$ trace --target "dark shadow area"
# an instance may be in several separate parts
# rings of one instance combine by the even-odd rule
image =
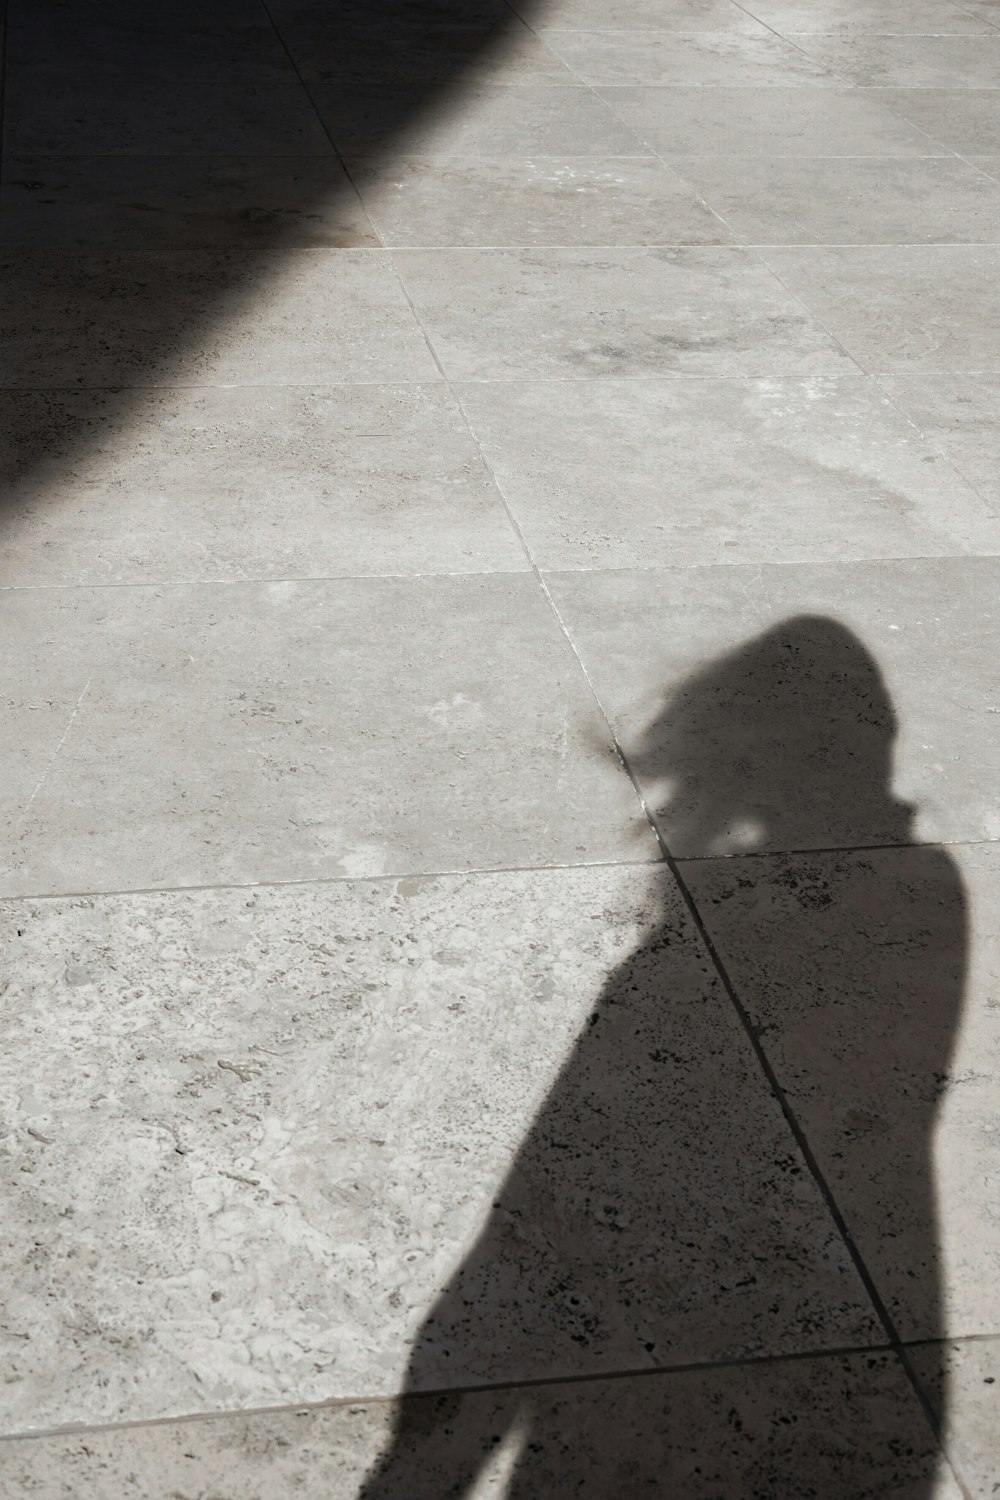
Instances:
[[[446,109],[460,90],[486,78],[507,49],[539,47],[528,26],[535,0],[524,0],[518,15],[501,0],[277,0],[267,7],[254,0],[9,0],[0,230],[5,301],[0,378],[4,418],[0,462],[5,513],[29,502],[32,479],[57,477],[89,447],[120,439],[119,419],[140,408],[143,387],[200,381],[197,353],[224,321],[240,311],[250,318],[276,262],[290,250],[378,247],[379,241],[339,158],[373,170],[404,146],[410,131]],[[267,384],[248,343],[237,384]],[[304,337],[323,309],[304,307]],[[204,383],[226,383],[216,368]]]
[[[490,1495],[616,1500],[644,1494],[695,1500],[853,1500],[889,1496],[931,1500],[937,1460],[931,1427],[891,1343],[942,1335],[931,1138],[962,999],[966,937],[964,892],[955,865],[941,848],[913,848],[689,862],[681,869],[826,1184],[818,1186],[776,1104],[744,1026],[666,872],[647,940],[611,975],[497,1195],[483,1232],[426,1317],[411,1357],[407,1390],[510,1386],[466,1395],[413,1397],[403,1403],[393,1445],[363,1488],[364,1500],[436,1500],[467,1496],[493,1455],[506,1452],[511,1477]],[[895,715],[876,663],[852,633],[827,618],[795,617],[676,687],[636,753],[646,775],[670,781],[705,839],[736,818],[753,818],[764,842],[787,799],[861,799],[903,838],[912,812],[891,791]],[[893,1327],[881,1323],[830,1212],[830,1197],[843,1215]],[[612,1381],[568,1378],[672,1369]],[[733,751],[703,755],[704,742]]]

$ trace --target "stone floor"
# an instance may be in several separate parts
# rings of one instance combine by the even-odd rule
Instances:
[[[3,1338],[0,1495],[94,1500],[633,1500],[986,1500],[1000,1475],[997,1142],[997,540],[999,16],[995,0],[274,0],[10,0],[3,182],[3,804]]]

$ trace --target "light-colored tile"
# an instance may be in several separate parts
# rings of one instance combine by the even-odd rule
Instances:
[[[724,963],[897,1330],[904,1339],[935,1339],[1000,1329],[1000,1236],[997,1232],[1000,1182],[995,1150],[997,1093],[1000,1088],[1000,951],[994,918],[1000,893],[1000,844],[757,859],[692,861],[681,866],[709,933]]]
[[[964,156],[1000,152],[1000,89],[994,88],[947,88],[872,89],[857,97],[859,101],[877,102],[924,132],[935,142]]]
[[[756,1500],[762,1495],[836,1494],[862,1500],[906,1495],[906,1500],[960,1500],[959,1488],[935,1449],[930,1428],[904,1375],[892,1355],[870,1354],[439,1397],[410,1397],[405,1403],[361,1404],[146,1426],[10,1442],[0,1447],[0,1479],[26,1500],[162,1500],[167,1493],[225,1500],[356,1500],[435,1500],[448,1493],[493,1500],[512,1495],[559,1497],[577,1488],[591,1500],[619,1500],[628,1493],[682,1494],[690,1500]]]
[[[812,86],[844,84],[843,77],[807,56],[802,50],[761,28],[759,34],[736,31],[644,34],[638,44],[634,35],[605,30],[545,32],[550,46],[585,83],[596,85],[639,85]]]
[[[333,156],[293,158],[258,157],[194,158],[107,156],[103,157],[24,157],[8,159],[0,199],[0,232],[6,245],[135,247],[154,250],[167,245],[221,244],[259,249],[271,246],[325,247],[332,248],[378,246],[378,238],[342,168]]]
[[[727,567],[551,574],[546,579],[596,691],[615,725],[645,796],[676,856],[700,856],[937,840],[970,840],[1000,837],[995,795],[997,664],[995,610],[1000,569],[995,559],[939,558],[830,565]]]
[[[400,250],[395,262],[448,376],[459,379],[591,378],[602,375],[698,374],[703,375],[820,374],[846,367],[842,351],[750,251],[696,247],[679,249],[559,250]]]
[[[951,154],[948,146],[936,147],[925,131],[892,113],[885,103],[896,91],[879,91],[879,97],[848,88],[705,88],[681,87],[601,87],[600,94],[644,142],[667,157],[697,154],[748,156],[919,156]]]
[[[862,87],[901,88],[993,88],[1000,76],[1000,40],[993,31],[984,29],[979,35],[863,36],[820,36],[811,34],[787,35],[812,59]]]
[[[352,173],[366,205],[387,244],[394,246],[599,246],[659,244],[727,244],[734,236],[673,170],[654,158],[494,158],[455,159],[446,163],[408,158],[369,168],[352,163]]]
[[[1000,371],[1000,343],[996,332],[1000,311],[1000,252],[992,246],[919,246],[796,248],[764,248],[759,254],[858,363],[870,372],[946,371]]]
[[[339,151],[349,158],[390,149],[394,158],[427,156],[440,161],[473,156],[507,157],[528,155],[565,157],[648,156],[649,150],[607,104],[582,84],[556,88],[543,85],[470,83],[436,97],[416,80],[404,87],[359,84],[347,90],[337,79],[310,78],[310,91]]]
[[[436,380],[440,375],[386,252],[373,250],[294,250],[254,256],[252,251],[207,247],[178,254],[105,250],[71,252],[7,250],[0,266],[8,306],[0,385],[7,387],[97,387],[168,384],[318,384],[340,381]]]
[[[907,374],[880,377],[879,383],[899,406],[973,484],[995,514],[1000,513],[1000,377],[980,376]]]
[[[713,158],[702,156],[672,159],[679,173],[731,227],[743,244],[895,244],[996,242],[1000,226],[1000,189],[973,166],[956,158],[782,159]]]
[[[1000,0],[962,0],[962,8],[978,19],[994,26],[1000,26]]]
[[[972,1500],[993,1500],[996,1494],[997,1434],[1000,1428],[1000,1339],[955,1341],[942,1349],[934,1346],[909,1350],[909,1356],[945,1425],[945,1439],[950,1453],[968,1487]]]
[[[6,851],[2,891],[13,894],[275,880],[650,857],[654,848],[576,662],[533,578],[517,574],[119,589],[7,590],[4,597],[6,735],[21,748],[38,784],[29,805],[23,776],[8,793],[13,832]]]
[[[940,555],[1000,551],[1000,532],[985,503],[876,387],[855,375],[804,380],[718,381],[704,379],[651,381],[468,385],[460,387],[461,400],[535,560],[541,568],[660,567],[718,563],[833,561],[857,558]]]
[[[0,461],[6,474],[7,537],[0,572],[3,585],[54,585],[518,571],[529,564],[455,400],[438,385],[175,389],[144,392],[124,404],[113,392],[0,392]]]
[[[725,1357],[880,1342],[882,1331],[669,872],[622,867],[3,904],[5,1068],[13,1160],[6,1200],[10,1348],[3,1431],[421,1389],[643,1369]]]
[[[552,29],[560,30],[589,28],[634,32],[666,31],[671,32],[699,31],[708,32],[761,32],[762,26],[745,9],[729,0],[674,0],[667,6],[660,0],[549,0],[545,3],[533,4],[529,1],[520,8],[527,14],[534,29],[543,34]],[[642,46],[645,38],[637,38],[636,46]]]
[[[946,34],[980,32],[989,29],[988,25],[971,13],[973,7],[958,0],[953,4],[946,0],[907,0],[907,4],[900,4],[900,0],[866,0],[860,5],[857,0],[747,0],[748,7],[757,19],[781,33],[824,33],[828,34],[870,32],[882,35],[905,34]]]
[[[1000,180],[1000,155],[992,155],[988,156],[973,156],[969,158],[972,164],[988,176],[995,180]]]

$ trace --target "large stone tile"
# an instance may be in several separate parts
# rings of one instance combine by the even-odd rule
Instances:
[[[524,574],[120,589],[8,590],[5,599],[7,733],[35,774],[35,792],[27,799],[23,774],[8,794],[14,829],[4,860],[3,892],[16,894],[289,879],[649,857],[652,849],[630,786],[613,755],[583,675],[534,580]]]
[[[668,7],[660,0],[550,0],[546,3],[534,5],[529,0],[519,8],[529,15],[532,26],[541,34],[553,29],[561,30],[590,28],[637,32],[662,31],[761,32],[761,23],[732,0],[672,0]]]
[[[967,88],[937,89],[868,89],[857,99],[879,103],[924,132],[935,141],[964,156],[1000,152],[1000,89],[995,87],[971,90]]]
[[[895,91],[881,91],[878,97],[849,88],[714,88],[678,87],[603,87],[599,92],[644,142],[668,158],[696,154],[748,156],[919,156],[952,154],[948,146],[936,146],[925,131],[907,123],[886,107],[882,96],[893,97]]]
[[[448,375],[458,379],[586,378],[601,375],[698,374],[702,375],[817,374],[845,367],[845,355],[751,252],[738,249],[701,248],[582,250],[400,250],[395,257],[400,273]]]
[[[311,384],[345,381],[436,380],[440,375],[386,252],[371,250],[295,250],[267,255],[209,247],[180,254],[100,250],[73,252],[8,250],[1,261],[7,304],[0,386],[106,387],[159,384]]]
[[[369,168],[352,162],[352,173],[367,207],[386,244],[394,246],[599,246],[661,244],[726,244],[734,238],[724,224],[675,173],[656,158],[479,158],[441,162],[407,159]],[[976,174],[988,193],[990,183],[980,174]]]
[[[974,156],[970,158],[971,162],[979,170],[994,180],[1000,180],[1000,155],[992,155],[988,156]]]
[[[680,34],[649,32],[637,41],[634,35],[607,30],[549,31],[545,35],[551,47],[585,83],[596,85],[662,84],[746,86],[836,85],[845,79],[821,64],[814,62],[800,49],[761,27],[758,34],[738,31],[696,32]]]
[[[918,370],[994,371],[1000,369],[1000,342],[995,334],[1000,311],[1000,251],[991,246],[911,246],[798,248],[765,248],[762,257],[859,364],[873,373]]]
[[[1000,377],[939,374],[920,375],[881,376],[879,383],[893,399],[971,482],[984,498],[994,514],[1000,512],[1000,476],[996,457],[1000,449]]]
[[[589,1500],[621,1500],[624,1495],[683,1495],[688,1500],[759,1500],[763,1497],[821,1495],[830,1500],[957,1500],[961,1492],[935,1447],[929,1425],[893,1356],[871,1354],[445,1396],[414,1396],[401,1403],[351,1403],[320,1409],[273,1412],[46,1437],[6,1443],[0,1451],[0,1477],[27,1500],[161,1500],[165,1493],[217,1500],[355,1500],[436,1500],[445,1495],[491,1500],[586,1495]]]
[[[555,88],[545,85],[468,83],[458,90],[428,100],[426,87],[416,80],[388,88],[375,82],[345,88],[339,80],[310,76],[310,90],[339,150],[349,158],[391,148],[394,157],[429,157],[441,161],[474,156],[505,157],[525,155],[567,157],[648,156],[649,150],[608,105],[582,84]]]
[[[0,392],[6,539],[0,570],[1,584],[131,583],[509,571],[528,567],[524,552],[454,397],[438,385],[178,389],[145,392],[123,407],[112,392]]]
[[[983,500],[894,407],[880,389],[856,375],[798,380],[698,380],[559,382],[460,386],[460,398],[537,564],[544,569],[612,567],[649,568],[697,564],[834,560],[1000,551],[1000,530]]]
[[[996,0],[962,0],[963,8],[981,21],[994,26],[1000,26],[1000,3]]]
[[[880,1342],[884,1335],[668,871],[619,867],[4,903],[4,1071],[12,1160],[4,1206],[10,1348],[3,1431],[463,1385],[643,1369],[727,1357]]]
[[[996,1226],[996,1101],[1000,1078],[1000,1026],[995,1002],[1000,966],[995,917],[1000,889],[1000,845],[980,845],[684,863],[683,872],[717,951],[754,1023],[760,1040],[897,1329],[904,1339],[930,1339],[996,1331],[1000,1324],[1000,1240]]]
[[[275,155],[327,154],[331,146],[301,83],[293,72],[240,73],[223,68],[214,74],[210,68],[178,76],[166,66],[152,74],[124,63],[94,61],[83,68],[60,52],[36,65],[10,68],[8,72],[5,149],[22,155],[241,154]]]
[[[261,157],[14,157],[7,161],[0,199],[0,228],[5,243],[35,246],[104,245],[155,250],[165,245],[299,246],[336,248],[378,246],[378,238],[340,164],[333,156],[294,159]]]
[[[995,724],[983,705],[996,701],[993,609],[997,596],[998,560],[940,558],[830,565],[730,567],[548,575],[549,588],[671,848],[680,857],[937,840],[973,840],[1000,836],[995,797]]]
[[[969,163],[952,158],[786,159],[710,158],[673,158],[675,167],[744,244],[896,244],[996,242],[1000,216],[999,188]]]
[[[947,1447],[965,1482],[972,1500],[993,1500],[996,1494],[997,1434],[1000,1429],[1000,1339],[955,1341],[943,1349],[932,1346],[907,1351],[944,1423]]]
[[[971,12],[973,6],[946,0],[908,0],[904,6],[897,0],[866,0],[860,5],[857,0],[753,0],[753,14],[762,22],[781,33],[824,33],[828,34],[869,32],[882,35],[903,34],[945,34],[979,32],[990,28]]]
[[[788,35],[810,58],[860,86],[891,88],[995,88],[1000,71],[1000,40],[993,31],[984,28],[979,35],[862,36],[822,36],[811,34]]]
[[[283,40],[310,82],[321,80],[339,84],[376,79],[380,85],[460,81],[463,88],[475,83],[512,84],[577,85],[579,81],[553,50],[501,0],[469,7],[409,7],[394,0],[392,6],[343,5],[302,8],[294,3],[277,5],[274,13]]]

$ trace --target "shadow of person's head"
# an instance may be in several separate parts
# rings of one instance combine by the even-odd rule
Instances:
[[[897,721],[883,677],[872,655],[849,629],[829,617],[802,615],[787,619],[688,677],[673,691],[636,743],[627,747],[629,761],[653,808],[668,847],[678,857],[906,842],[914,809],[891,794],[892,760]]]

